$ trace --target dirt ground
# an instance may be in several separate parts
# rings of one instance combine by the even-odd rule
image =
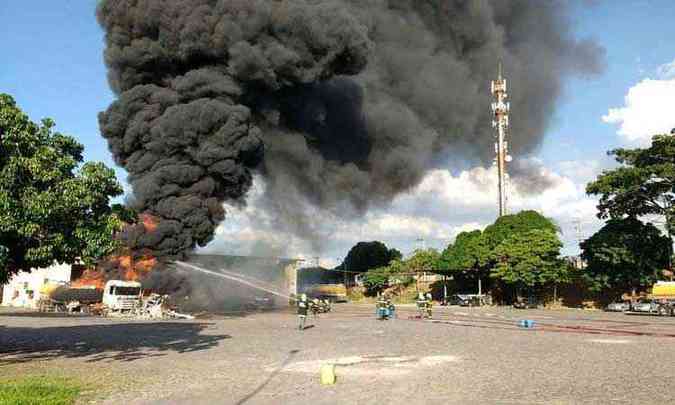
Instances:
[[[296,330],[296,317],[289,311],[211,317],[193,321],[134,321],[85,317],[55,316],[0,310],[0,375],[58,375],[76,379],[89,387],[81,402],[112,404],[301,404],[522,403],[645,403],[662,404],[675,402],[675,319],[577,310],[516,310],[508,308],[484,308],[436,307],[432,320],[409,319],[415,314],[414,307],[399,306],[397,320],[376,321],[373,306],[337,304],[333,312],[309,320],[307,330]],[[319,385],[319,368],[325,364],[336,364],[337,384],[330,386]],[[523,329],[516,325],[521,318],[535,320],[534,329]]]

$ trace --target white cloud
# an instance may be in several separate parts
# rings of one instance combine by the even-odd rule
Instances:
[[[371,209],[364,217],[340,218],[326,212],[316,216],[317,231],[322,240],[320,251],[316,251],[311,243],[277,227],[265,211],[260,201],[264,188],[260,178],[255,179],[255,187],[249,195],[247,207],[228,207],[229,217],[218,228],[216,239],[207,249],[212,252],[236,254],[249,254],[262,244],[269,247],[271,251],[282,250],[284,256],[310,258],[320,256],[323,264],[332,264],[345,255],[350,247],[361,240],[380,240],[406,254],[419,247],[418,238],[424,238],[426,246],[442,249],[461,232],[484,228],[495,220],[497,215],[496,201],[497,179],[495,168],[476,167],[454,174],[447,170],[433,170],[428,173],[418,187],[406,194],[402,194],[393,201],[390,206]],[[514,213],[524,209],[534,209],[555,220],[563,230],[563,237],[568,244],[567,253],[575,252],[573,219],[580,217],[582,221],[595,224],[595,201],[584,194],[585,182],[552,171],[542,166],[537,172],[551,186],[539,193],[521,192],[517,183],[510,190],[509,210]]]
[[[662,65],[657,68],[657,75],[662,79],[666,80],[671,79],[675,79],[675,58],[672,62],[668,63]]]
[[[675,126],[675,107],[673,103],[675,95],[675,77],[661,80],[646,79],[631,87],[625,97],[625,107],[612,108],[601,118],[605,122],[619,126],[618,134],[631,144],[647,145],[653,135],[661,133],[669,133]],[[675,65],[671,67],[663,67],[663,78],[675,72]]]
[[[596,178],[598,174],[600,174],[603,169],[610,166],[611,161],[605,159],[604,161],[596,160],[588,160],[580,161],[576,160],[562,161],[557,164],[561,175],[568,177],[577,183],[584,184]]]

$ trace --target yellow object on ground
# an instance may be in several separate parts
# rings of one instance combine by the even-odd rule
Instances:
[[[336,380],[335,369],[335,364],[326,364],[321,366],[320,371],[320,379],[322,385],[331,385],[335,384]]]

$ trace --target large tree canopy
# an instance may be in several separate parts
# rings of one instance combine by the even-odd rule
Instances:
[[[567,266],[559,257],[562,245],[556,233],[548,229],[534,229],[525,232],[512,234],[501,242],[493,253],[496,265],[492,270],[491,275],[502,280],[507,283],[522,287],[530,287],[567,280]]]
[[[497,219],[495,223],[489,226],[484,230],[483,235],[486,245],[489,250],[493,250],[503,241],[508,237],[514,234],[521,233],[525,233],[531,230],[547,230],[556,233],[560,230],[554,222],[535,211],[530,210],[526,210],[513,215],[506,215]]]
[[[490,261],[490,251],[487,245],[486,240],[480,230],[475,230],[470,232],[463,232],[457,235],[454,244],[450,244],[442,253],[439,260],[439,271],[447,275],[451,275],[458,285],[466,285],[467,282],[477,282],[479,291],[481,291],[482,281],[488,274],[489,269],[488,265]]]
[[[659,230],[651,224],[645,224],[634,218],[610,219],[605,226],[592,236],[581,244],[582,252],[582,258],[588,262],[586,273],[592,288],[597,291],[608,291],[618,295],[624,292],[650,285],[657,280],[659,274],[668,264],[672,250],[669,238],[663,236]]]
[[[439,267],[441,271],[449,273],[457,273],[471,271],[475,271],[486,266],[488,262],[490,252],[487,246],[486,241],[480,230],[475,230],[468,232],[462,232],[457,235],[454,244],[450,244],[443,252],[440,258]]]
[[[383,243],[376,240],[371,242],[360,242],[351,248],[343,262],[338,268],[346,271],[361,272],[365,272],[371,269],[387,266],[393,260],[399,260],[403,257],[397,249],[390,249]]]
[[[113,233],[121,224],[109,203],[110,198],[122,194],[122,189],[116,180],[113,170],[100,163],[86,163],[80,166],[83,161],[83,146],[70,137],[53,131],[54,123],[47,118],[40,124],[33,123],[17,106],[11,96],[0,94],[0,281],[5,281],[13,274],[21,270],[48,266],[56,262],[72,263],[79,259],[89,264],[114,251]]]
[[[414,251],[410,258],[404,261],[404,264],[408,272],[412,272],[416,273],[423,272],[438,272],[440,255],[438,251],[434,249],[419,249]]]
[[[588,194],[601,196],[598,207],[600,218],[621,218],[625,216],[639,217],[647,215],[656,215],[664,217],[668,232],[672,235],[675,228],[675,212],[673,207],[675,184],[675,135],[657,135],[652,138],[652,144],[649,148],[619,149],[608,152],[622,165],[617,168],[603,172],[596,180],[588,184],[586,190]]]

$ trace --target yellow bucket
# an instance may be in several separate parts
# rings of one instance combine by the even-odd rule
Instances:
[[[320,371],[320,379],[322,385],[331,385],[335,384],[336,380],[335,369],[335,364],[326,364],[321,366]]]

